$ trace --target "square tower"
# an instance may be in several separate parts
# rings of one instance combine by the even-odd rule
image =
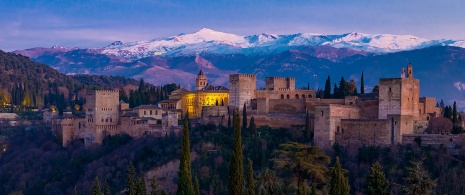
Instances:
[[[100,143],[105,135],[115,134],[116,127],[119,122],[119,90],[94,90],[88,92],[86,98],[86,120],[88,124],[87,127],[88,127],[86,135],[86,142],[93,143]]]
[[[256,75],[252,74],[234,74],[229,76],[229,101],[230,99],[229,105],[233,108],[237,108],[242,111],[243,105],[243,104],[250,105],[251,103],[251,99],[255,99],[256,81]]]
[[[287,90],[295,90],[295,78],[289,77],[266,77],[265,80],[265,86],[266,90],[276,90],[274,91],[286,89]]]

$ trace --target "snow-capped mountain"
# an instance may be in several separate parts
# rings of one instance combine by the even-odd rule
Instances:
[[[237,53],[249,55],[250,54],[280,52],[294,47],[305,46],[321,46],[323,45],[338,48],[345,48],[381,54],[408,50],[419,49],[434,46],[455,46],[465,48],[465,40],[430,40],[408,35],[374,34],[367,34],[354,32],[338,35],[326,35],[307,33],[302,33],[286,35],[263,34],[247,36],[241,36],[227,33],[219,32],[210,29],[204,28],[199,31],[191,34],[183,34],[171,37],[123,44],[122,42],[116,42],[119,44],[112,44],[99,50],[102,54],[119,56],[131,60],[154,56],[184,56],[195,55],[200,53],[229,54]]]

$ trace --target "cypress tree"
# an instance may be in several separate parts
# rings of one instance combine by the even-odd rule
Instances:
[[[312,185],[311,189],[311,193],[309,194],[313,195],[316,195],[316,190],[315,185]]]
[[[138,178],[137,185],[136,194],[139,195],[146,195],[147,193],[145,178],[143,174],[142,174],[139,179]]]
[[[457,115],[456,101],[454,101],[452,115],[452,121],[454,125],[458,122]]]
[[[137,182],[135,169],[132,163],[132,161],[130,161],[127,172],[127,194],[131,195],[135,195],[136,193]]]
[[[92,188],[92,193],[90,194],[95,195],[101,195],[102,193],[101,194],[101,189],[99,180],[98,176],[96,176],[93,183]]]
[[[255,181],[253,175],[253,161],[249,159],[248,160],[247,178],[247,194],[250,195],[255,195]]]
[[[153,176],[150,186],[151,186],[151,195],[158,195],[159,193],[158,185],[159,185],[157,181],[156,176]]]
[[[243,117],[242,115],[243,119],[242,124],[242,128],[245,129],[247,128],[247,116],[246,105],[244,102],[243,111]]]
[[[191,171],[190,152],[190,141],[189,137],[188,120],[187,113],[186,116],[184,120],[183,129],[183,135],[181,149],[181,153],[179,169],[178,184],[177,195],[188,195],[192,194],[193,190],[192,181]]]
[[[336,157],[336,162],[335,166],[331,172],[330,190],[329,194],[332,195],[349,195],[350,187],[348,183],[348,179],[344,175],[345,170],[343,170],[339,161],[339,157]]]
[[[239,116],[238,110],[235,111],[234,120],[234,142],[233,151],[231,159],[229,173],[228,190],[228,194],[233,195],[241,195],[243,191],[244,178],[243,165],[243,155],[241,139],[240,114]]]
[[[364,74],[362,70],[361,83],[360,91],[362,95],[363,93],[364,95],[364,87],[365,89],[364,84]]]
[[[106,195],[110,195],[110,191],[109,186],[106,180],[104,182],[104,190],[103,194]]]
[[[339,98],[340,93],[339,90],[340,90],[337,86],[335,82],[333,92],[333,96],[331,97],[335,98]]]
[[[194,191],[193,191],[194,193],[192,194],[196,195],[200,195],[200,189],[199,182],[197,177],[195,177],[194,185],[193,187]]]
[[[366,186],[364,190],[363,191],[364,194],[369,195],[388,195],[391,193],[388,191],[389,185],[389,183],[384,174],[382,170],[382,167],[379,162],[375,162],[371,168],[371,173],[367,176],[366,181]]]
[[[325,84],[324,93],[323,95],[325,99],[327,99],[331,98],[331,86],[330,77],[328,74],[328,78],[326,80]]]

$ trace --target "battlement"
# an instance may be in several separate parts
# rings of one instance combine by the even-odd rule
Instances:
[[[265,80],[271,79],[276,80],[283,80],[281,81],[294,80],[295,82],[295,78],[293,77],[280,77],[275,76],[271,77],[266,77]]]
[[[234,78],[256,78],[256,75],[254,74],[232,74],[228,76],[231,78],[229,79]]]
[[[102,95],[108,95],[113,93],[113,94],[117,93],[119,97],[119,90],[91,90],[87,92],[87,96],[96,96],[97,94]]]

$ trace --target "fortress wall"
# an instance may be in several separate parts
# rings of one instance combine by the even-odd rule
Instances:
[[[242,110],[244,102],[248,105],[250,104],[250,100],[255,98],[256,82],[256,76],[253,74],[234,74],[229,76],[229,105],[240,110]]]
[[[381,119],[387,119],[387,115],[393,114],[397,114],[400,115],[401,113],[401,98],[402,100],[401,93],[402,93],[401,88],[401,84],[403,79],[399,78],[395,78],[391,79],[380,79],[379,82],[379,107],[378,118]]]
[[[359,100],[357,104],[360,106],[361,110],[360,114],[362,115],[360,117],[364,119],[378,119],[378,109],[379,101],[377,100]]]
[[[402,79],[401,110],[401,114],[404,115],[411,115],[416,118],[419,116],[419,85],[420,81],[416,79],[410,78],[406,79]]]
[[[303,126],[305,125],[306,115],[305,113],[287,114],[281,113],[277,114],[273,114],[271,113],[266,115],[260,114],[252,114],[248,117],[248,121],[249,123],[251,117],[253,116],[257,127],[264,126],[269,126],[272,128],[290,128],[295,125],[300,126],[298,125]]]
[[[266,77],[265,80],[265,86],[266,90],[272,90],[287,89],[294,90],[295,88],[295,78],[289,77]]]
[[[314,133],[314,141],[317,146],[324,148],[330,148],[333,144],[335,140],[335,134],[337,131],[337,129],[341,129],[341,119],[360,119],[360,108],[352,106],[339,105],[329,104],[324,104],[322,105],[316,105],[314,114],[315,116],[314,128],[315,126]]]
[[[339,144],[347,146],[352,144],[359,145],[389,145],[391,142],[391,134],[389,126],[387,120],[381,119],[372,120],[358,119],[341,119],[341,130],[338,132],[336,132],[336,140]]]
[[[269,112],[277,112],[292,113],[301,112],[305,113],[306,111],[306,104],[305,100],[301,100],[295,99],[294,100],[290,99],[280,99],[276,100],[274,99],[270,99],[269,102]]]
[[[227,126],[228,116],[228,106],[203,106],[202,109],[202,120],[201,120],[203,124],[214,124],[218,126],[219,125]],[[232,121],[232,116],[231,119]]]

